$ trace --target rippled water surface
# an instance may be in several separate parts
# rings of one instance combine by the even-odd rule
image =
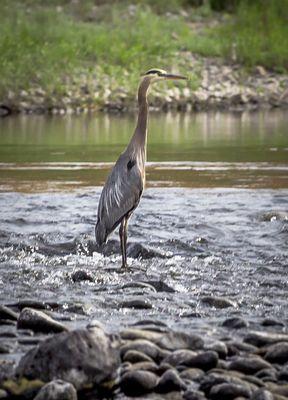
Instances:
[[[287,118],[285,112],[234,115],[230,114],[165,115],[152,115],[149,139],[147,177],[149,186],[130,222],[129,231],[129,255],[130,272],[119,273],[120,261],[118,236],[115,232],[104,249],[97,248],[94,239],[94,227],[101,186],[113,161],[124,147],[133,129],[133,117],[71,117],[67,118],[23,117],[1,120],[0,209],[0,302],[6,304],[29,299],[53,303],[52,314],[55,318],[66,319],[71,326],[85,325],[88,319],[96,318],[116,328],[120,323],[132,323],[140,319],[158,319],[173,325],[205,330],[207,322],[214,328],[227,316],[239,315],[248,319],[253,325],[262,318],[275,316],[287,321],[288,186],[287,182],[288,154]],[[229,308],[215,308],[202,299],[211,296],[225,296],[231,303]],[[79,270],[87,271],[91,281],[73,282],[73,274]]]

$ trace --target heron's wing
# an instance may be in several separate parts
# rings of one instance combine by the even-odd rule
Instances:
[[[132,160],[128,157],[123,155],[117,161],[106,182],[101,194],[98,209],[98,216],[96,228],[96,241],[100,244],[106,241],[107,237],[117,226],[121,221],[125,215],[137,207],[143,190],[143,182],[141,173],[136,160]]]

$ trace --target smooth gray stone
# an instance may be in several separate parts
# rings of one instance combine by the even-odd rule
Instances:
[[[222,326],[225,327],[233,329],[236,329],[247,328],[249,324],[248,323],[247,321],[242,318],[238,317],[232,317],[223,321]]]
[[[160,347],[169,350],[173,351],[182,349],[195,350],[202,349],[204,345],[203,339],[199,336],[195,334],[189,334],[185,332],[169,332],[161,337],[156,343]]]
[[[222,359],[224,359],[227,357],[228,351],[227,347],[225,343],[218,340],[216,340],[211,342],[205,343],[204,348],[204,350],[209,350],[217,352],[218,356]]]
[[[270,391],[263,389],[259,389],[252,394],[251,399],[252,400],[274,400],[274,397]]]
[[[164,335],[163,334],[162,332],[158,332],[142,329],[132,328],[128,328],[121,331],[120,332],[120,337],[125,340],[133,340],[142,339],[147,340],[151,342],[155,342]]]
[[[251,330],[244,338],[244,342],[260,347],[271,344],[274,344],[280,342],[288,342],[288,334],[281,334],[268,332],[252,331]]]
[[[204,371],[207,371],[211,369],[216,367],[219,359],[218,354],[214,351],[207,351],[194,355],[196,356],[191,356],[191,358],[184,361],[182,364],[188,366],[188,367],[199,368]]]
[[[209,305],[209,306],[222,309],[222,308],[235,307],[237,306],[237,304],[231,300],[224,297],[210,296],[206,296],[201,298],[201,302],[204,304]]]
[[[134,350],[130,350],[124,354],[123,361],[126,361],[132,363],[132,364],[142,362],[149,362],[153,361],[152,358],[145,354],[139,351]]]
[[[281,321],[277,319],[273,318],[267,318],[263,320],[261,324],[263,326],[285,326],[285,324]]]
[[[53,380],[47,384],[42,387],[34,399],[35,400],[77,400],[77,393],[73,385],[70,383],[60,380]]]
[[[228,355],[230,356],[239,354],[243,352],[246,353],[254,353],[258,350],[257,347],[247,343],[244,343],[236,339],[225,343],[227,344],[226,345],[228,350]]]
[[[281,380],[284,381],[288,382],[288,364],[287,364],[282,368],[281,369],[278,374],[278,378],[281,382]]]
[[[9,308],[3,305],[0,305],[0,320],[10,320],[17,321],[18,317],[18,314]]]
[[[136,299],[132,299],[124,301],[120,303],[119,302],[119,307],[123,308],[127,308],[144,309],[152,309],[153,307],[153,306],[150,301],[149,301],[146,299],[134,298]]]
[[[183,400],[207,400],[203,392],[193,390],[189,389],[183,394]]]
[[[163,362],[164,363],[170,364],[172,366],[176,366],[180,365],[185,364],[185,362],[189,360],[193,357],[197,355],[197,353],[193,351],[183,349],[185,350],[177,350],[173,352],[164,359]]]
[[[0,354],[8,354],[13,352],[16,348],[16,344],[15,340],[11,340],[3,339],[1,340],[0,341]]]
[[[160,393],[168,393],[174,391],[179,391],[186,390],[187,387],[184,381],[179,377],[178,373],[174,370],[170,369],[165,372],[164,373],[161,377],[155,389],[155,392]]]
[[[228,367],[229,370],[233,370],[241,372],[245,374],[254,374],[263,369],[270,368],[272,368],[271,364],[261,358],[256,356],[251,356],[253,357],[238,357],[234,359],[236,360],[231,361]]]
[[[85,281],[94,282],[94,278],[87,272],[84,270],[78,270],[74,272],[73,272],[71,276],[71,278],[74,283],[79,282]]]
[[[223,384],[219,384],[212,387],[209,394],[209,399],[214,400],[232,400],[236,398],[241,396],[246,398],[250,398],[252,392],[247,387],[232,383],[221,383]]]
[[[191,381],[197,381],[204,376],[205,372],[200,369],[196,368],[189,368],[184,370],[180,373],[180,377],[184,380]]]
[[[20,361],[16,371],[19,377],[25,377],[28,379],[39,379],[45,382],[48,382],[54,379],[61,379],[74,385],[77,390],[83,389],[87,385],[100,384],[105,381],[112,381],[116,378],[117,370],[120,366],[119,343],[112,335],[108,335],[100,329],[94,329],[81,329],[68,332],[64,332],[53,336],[45,340],[25,354]]]
[[[38,310],[36,310],[29,308],[24,308],[21,312],[18,319],[17,324],[17,328],[22,329],[30,329],[36,332],[43,332],[48,333],[52,332],[56,333],[64,331],[68,329],[61,323],[52,319],[52,318],[43,312]]]
[[[273,345],[269,346],[265,355],[265,360],[266,360],[272,363],[285,364],[288,360],[288,342],[281,342]]]
[[[123,375],[120,381],[120,387],[123,393],[128,396],[139,396],[153,391],[156,386],[158,381],[158,377],[153,373],[149,371],[144,371],[138,370],[136,371],[129,371]]]
[[[121,346],[120,351],[122,358],[126,352],[130,350],[134,350],[139,351],[145,354],[150,357],[157,362],[162,360],[168,355],[166,351],[160,349],[160,347],[153,343],[147,340],[140,339],[138,340],[131,341]]]
[[[253,386],[247,382],[246,382],[241,379],[240,380],[239,374],[232,371],[232,375],[231,376],[231,371],[222,371],[222,373],[216,372],[208,372],[210,373],[204,375],[200,380],[200,384],[199,389],[205,393],[207,397],[212,387],[223,383],[232,383],[238,385],[247,387],[249,389]]]

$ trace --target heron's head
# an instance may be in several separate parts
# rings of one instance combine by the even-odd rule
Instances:
[[[184,80],[189,79],[185,77],[180,75],[172,74],[168,73],[164,70],[154,68],[156,69],[151,69],[146,72],[146,73],[142,75],[144,79],[149,79],[150,83],[153,83],[162,80]]]

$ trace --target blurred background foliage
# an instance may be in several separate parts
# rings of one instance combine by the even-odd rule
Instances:
[[[139,73],[152,66],[160,66],[164,68],[187,69],[187,64],[178,56],[185,51],[209,57],[222,57],[228,62],[239,62],[247,69],[259,65],[280,72],[285,72],[288,68],[288,0],[136,0],[132,1],[102,0],[1,0],[0,29],[0,95],[5,96],[9,90],[17,91],[34,85],[43,87],[47,92],[60,93],[64,88],[65,80],[76,74],[85,74],[101,81],[109,78],[111,86],[134,85]]]

